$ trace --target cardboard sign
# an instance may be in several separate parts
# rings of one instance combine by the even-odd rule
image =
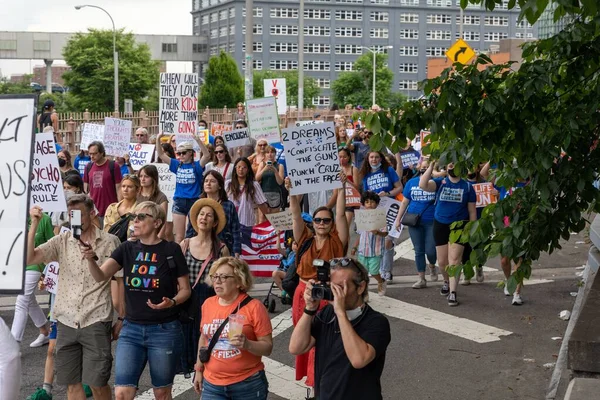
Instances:
[[[214,136],[222,136],[223,132],[227,131],[231,131],[233,129],[233,125],[227,124],[215,123],[211,123],[211,135]]]
[[[128,120],[124,120],[106,117],[105,120],[104,135],[104,139],[103,141],[105,149],[107,155],[122,157],[129,152],[129,144],[131,140],[132,122]]]
[[[242,129],[239,129],[226,132],[223,132],[223,137],[225,141],[225,144],[229,150],[238,147],[251,144],[249,131],[246,127]]]
[[[273,96],[264,98],[254,99],[246,101],[246,109],[249,129],[251,136],[258,141],[262,139],[270,143],[280,142],[279,117],[278,119],[276,100]]]
[[[391,232],[393,228],[395,222],[398,217],[399,211],[402,202],[396,200],[389,197],[381,197],[378,209],[382,209],[386,210],[386,220],[387,228],[388,232]]]
[[[29,212],[30,187],[29,183],[32,171],[34,144],[34,136],[36,121],[37,95],[9,95],[0,97],[0,149],[2,156],[2,161],[0,165],[0,180],[2,192],[0,199],[0,251],[2,258],[0,265],[0,293],[7,294],[22,294],[24,285],[26,254],[27,223]]]
[[[284,129],[282,133],[282,142],[285,150],[287,171],[292,183],[290,194],[295,195],[323,191],[343,187],[339,177],[340,167],[334,125],[330,122],[313,126]]]
[[[174,73],[161,73],[159,92],[160,96],[159,107],[159,132],[168,134],[187,133],[195,134],[197,130],[198,110],[197,111],[199,83],[198,74]]]
[[[405,169],[410,168],[414,165],[418,164],[420,157],[420,153],[417,151],[412,151],[408,152],[400,153],[400,155],[404,170]]]
[[[375,209],[360,209],[355,211],[355,219],[356,227],[357,231],[367,231],[380,230],[386,227],[386,210],[379,208]]]
[[[52,294],[57,294],[58,290],[59,274],[59,266],[58,262],[52,262],[47,264],[44,272],[44,276],[43,283],[45,286],[47,291]]]
[[[172,210],[173,198],[175,190],[176,180],[176,175],[169,170],[169,165],[162,163],[155,163],[151,165],[153,165],[157,168],[159,175],[159,189],[165,194],[169,201],[167,216],[167,222],[172,222],[173,218]]]
[[[293,229],[293,220],[291,211],[289,209],[284,211],[276,213],[269,214],[265,215],[275,230],[284,231]]]
[[[345,189],[346,203],[346,207],[360,207],[361,205],[361,196],[359,191],[353,186],[347,183]]]
[[[154,144],[149,144],[129,143],[129,151],[130,161],[132,168],[136,171],[145,165],[150,163],[154,152],[155,146]]]
[[[484,183],[473,184],[473,187],[476,193],[476,199],[477,197],[476,206],[477,208],[481,208],[494,203],[498,202],[498,193],[494,187],[492,183],[488,182]]]
[[[33,169],[31,177],[31,204],[39,206],[46,212],[60,212],[67,211],[67,207],[60,170],[58,165],[58,161],[53,132],[46,132],[44,133],[38,133],[35,138]]]
[[[81,138],[80,149],[87,150],[90,143],[94,141],[98,141],[103,142],[104,140],[104,125],[89,123],[85,123],[82,129]]]
[[[265,96],[271,96],[275,97],[277,106],[278,114],[281,115],[285,115],[287,110],[287,95],[286,80],[281,78],[277,78],[273,79],[263,79],[264,93]]]

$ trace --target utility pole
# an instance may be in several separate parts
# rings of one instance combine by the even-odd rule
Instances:
[[[303,68],[304,58],[304,0],[299,0],[299,26],[298,49],[298,90],[297,111],[299,120],[304,107],[304,72]]]
[[[246,25],[245,46],[245,100],[249,100],[253,98],[253,0],[245,0],[246,13],[245,24]]]

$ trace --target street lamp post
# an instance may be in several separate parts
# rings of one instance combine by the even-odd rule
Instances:
[[[361,46],[362,48],[367,50],[371,52],[373,55],[373,75],[372,82],[373,80],[372,87],[372,105],[376,105],[376,56],[379,52],[380,51],[365,46]],[[383,49],[390,49],[394,47],[390,45],[388,46],[384,46]]]
[[[118,77],[118,54],[116,50],[116,31],[114,21],[111,15],[103,8],[98,6],[85,4],[87,5],[79,5],[75,6],[75,10],[79,10],[85,7],[96,8],[101,10],[106,13],[109,17],[111,21],[113,28],[113,51],[114,73],[114,111],[118,113],[119,109],[119,100]]]

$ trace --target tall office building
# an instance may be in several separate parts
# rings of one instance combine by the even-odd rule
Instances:
[[[307,75],[316,79],[322,93],[311,102],[316,106],[328,106],[332,103],[331,85],[341,71],[352,71],[356,57],[368,52],[363,46],[388,52],[388,65],[394,73],[393,90],[402,92],[410,98],[418,98],[421,94],[416,83],[426,78],[427,58],[432,57],[443,57],[446,51],[459,37],[459,0],[305,0],[304,49],[298,49],[298,3],[287,0],[255,0],[253,9],[254,57],[254,70],[296,70],[298,66],[298,51],[305,51],[304,69]],[[194,34],[208,36],[208,49],[211,56],[223,51],[230,53],[238,63],[241,73],[245,67],[245,0],[192,0]],[[517,23],[519,10],[507,10],[508,0],[491,12],[486,12],[479,6],[470,5],[464,12],[463,37],[477,51],[496,51],[502,38],[536,38],[536,28],[525,22]],[[197,63],[193,68],[203,76],[207,65]]]
[[[544,11],[541,15],[536,25],[538,26],[538,35],[539,39],[546,39],[558,33],[564,29],[571,21],[571,17],[564,17],[555,22],[554,19],[554,13],[558,4],[551,2]]]

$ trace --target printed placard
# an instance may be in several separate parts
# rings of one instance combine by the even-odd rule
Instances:
[[[361,197],[360,193],[355,187],[350,184],[347,183],[345,189],[346,203],[346,207],[360,207],[361,205]]]
[[[149,144],[129,143],[129,151],[130,161],[132,168],[136,171],[145,165],[150,163],[155,149],[155,144]]]
[[[399,212],[401,204],[401,202],[396,200],[389,197],[381,197],[378,209],[382,209],[386,210],[386,223],[388,232],[391,232],[393,228],[395,222],[398,217]]]
[[[246,127],[242,129],[239,129],[226,132],[223,132],[223,137],[226,145],[228,149],[230,149],[251,144],[249,131]]]
[[[167,222],[172,222],[173,218],[172,209],[174,192],[175,192],[176,179],[176,175],[169,170],[169,165],[162,163],[155,163],[151,165],[153,165],[157,168],[159,175],[159,188],[167,197],[169,202],[168,207],[167,218]]]
[[[83,126],[81,136],[80,149],[87,150],[90,143],[94,141],[98,141],[103,142],[104,140],[104,125],[98,124],[89,123],[85,123]]]
[[[275,97],[265,97],[246,101],[246,110],[248,121],[248,126],[252,137],[257,140],[263,139],[270,143],[280,142],[280,132],[276,101]]]
[[[355,219],[356,227],[357,231],[367,231],[380,230],[386,227],[386,210],[379,208],[375,209],[360,209],[355,211]]]
[[[476,206],[477,208],[481,208],[494,203],[498,202],[498,193],[491,182],[473,184],[473,187],[476,193],[476,199],[477,197]]]
[[[160,96],[159,107],[159,132],[167,134],[186,133],[195,134],[197,130],[198,110],[197,111],[199,83],[198,74],[192,73],[161,73],[159,91]]]
[[[231,131],[233,129],[233,125],[230,124],[214,123],[215,122],[211,123],[211,135],[214,136],[222,136],[223,132],[227,131]]]
[[[287,171],[292,183],[290,194],[295,195],[323,191],[343,187],[339,177],[340,167],[334,125],[332,121],[314,126],[284,129],[282,133],[282,142],[285,150]]]
[[[132,121],[105,117],[104,138],[103,142],[107,156],[108,155],[122,157],[129,152],[129,144],[131,140],[132,125]]]
[[[51,132],[39,133],[35,136],[36,142],[34,148],[34,156],[31,185],[31,204],[39,206],[46,212],[60,212],[67,211],[66,199],[64,194],[62,178],[58,164],[57,154],[54,139],[54,133],[50,131]]]
[[[199,141],[200,141],[206,145],[209,144],[209,131],[206,129],[199,129],[197,133],[197,137]]]
[[[404,169],[411,168],[414,166],[412,165],[417,165],[419,161],[420,157],[420,153],[417,151],[410,151],[408,152],[400,153],[400,155],[403,166]]]
[[[53,294],[57,294],[58,290],[59,274],[59,266],[58,262],[51,262],[45,266],[43,283],[49,293]]]
[[[29,183],[32,171],[36,117],[37,95],[9,95],[0,97],[0,149],[2,156],[2,162],[0,166],[0,179],[2,190],[0,198],[0,252],[2,259],[0,265],[0,294],[23,294],[26,259],[26,248],[27,226],[29,211],[30,187]]]
[[[287,93],[286,80],[282,78],[275,78],[273,79],[264,79],[263,82],[264,94],[267,96],[271,96],[275,97],[277,106],[278,114],[281,115],[285,115],[287,110]]]
[[[293,229],[293,219],[291,211],[289,209],[284,211],[265,215],[275,230],[284,231]]]

